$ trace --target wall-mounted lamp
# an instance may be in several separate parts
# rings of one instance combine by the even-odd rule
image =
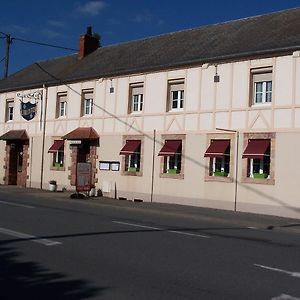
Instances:
[[[111,82],[110,93],[114,93],[114,88],[112,83],[112,79],[110,79]]]
[[[217,65],[215,65],[215,69],[214,82],[216,83],[220,82],[220,76],[218,74],[217,69]]]

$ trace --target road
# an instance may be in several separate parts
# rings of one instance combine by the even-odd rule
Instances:
[[[0,285],[1,299],[102,299],[112,299],[116,300],[129,299],[168,299],[172,300],[181,299],[300,299],[300,236],[299,232],[250,228],[228,219],[189,216],[185,213],[169,213],[164,206],[153,206],[129,204],[119,205],[120,201],[82,200],[59,200],[22,193],[16,193],[1,187],[0,192]]]

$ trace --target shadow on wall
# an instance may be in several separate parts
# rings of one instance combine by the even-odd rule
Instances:
[[[52,272],[37,263],[28,261],[24,262],[18,261],[19,254],[12,248],[1,246],[0,249],[0,287],[1,299],[42,299],[46,300],[61,299],[88,299],[96,295],[99,297],[106,288],[91,287],[86,281],[82,280],[67,279],[66,275],[60,273]]]

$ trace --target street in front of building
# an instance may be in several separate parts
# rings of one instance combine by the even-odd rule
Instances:
[[[67,193],[53,193],[35,190],[0,186],[0,269],[1,299],[17,299],[21,297],[27,299],[280,299],[300,299],[300,222],[296,220],[182,206],[153,203],[137,203],[103,198],[99,197],[81,200],[70,199]]]

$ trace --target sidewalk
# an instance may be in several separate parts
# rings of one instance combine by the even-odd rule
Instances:
[[[267,215],[263,215],[250,213],[229,211],[225,210],[207,208],[172,204],[141,202],[135,202],[103,197],[87,197],[83,199],[73,199],[69,197],[75,192],[68,191],[62,192],[51,192],[47,190],[0,185],[0,191],[5,193],[9,192],[18,195],[24,195],[31,196],[35,198],[42,198],[57,201],[67,201],[71,203],[80,201],[92,205],[106,205],[124,209],[132,209],[139,210],[142,212],[148,212],[160,214],[164,214],[170,216],[178,216],[198,220],[215,221],[227,225],[242,227],[254,227],[259,229],[291,232],[300,234],[300,220]]]

